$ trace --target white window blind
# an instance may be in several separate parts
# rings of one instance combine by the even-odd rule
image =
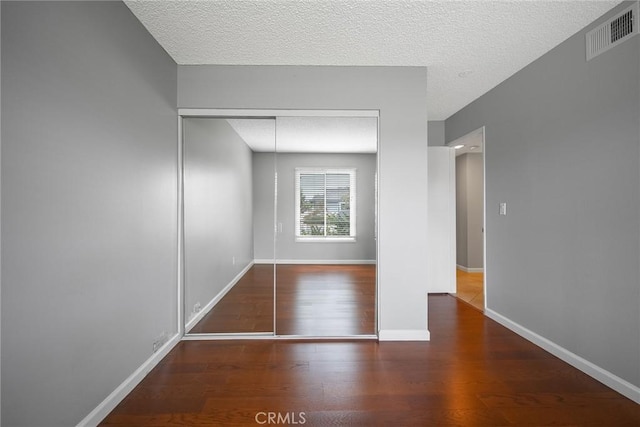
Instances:
[[[354,240],[356,235],[356,217],[355,213],[356,201],[356,169],[315,169],[297,168],[295,176],[296,207],[295,220],[296,238],[300,240]]]

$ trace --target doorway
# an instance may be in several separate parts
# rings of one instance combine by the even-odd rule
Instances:
[[[456,199],[456,290],[454,296],[483,311],[486,305],[485,276],[485,190],[484,179],[485,129],[482,127],[447,144],[455,149]]]
[[[181,204],[181,326],[190,339],[272,337],[377,337],[377,205],[377,111],[331,111],[235,110],[182,110],[181,115]]]

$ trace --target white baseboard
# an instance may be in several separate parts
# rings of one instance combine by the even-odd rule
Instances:
[[[460,265],[456,265],[456,268],[465,272],[470,273],[480,273],[484,272],[484,268],[473,268]]]
[[[430,341],[430,332],[427,330],[380,330],[378,336],[380,341]]]
[[[334,336],[289,335],[276,335],[272,332],[252,333],[242,333],[228,333],[224,334],[220,333],[200,334],[183,336],[182,341],[205,341],[228,340],[252,340],[275,341],[285,341],[289,340],[294,341],[306,340],[321,341],[325,342],[330,341],[378,341],[378,335],[356,335]]]
[[[630,399],[640,404],[640,388],[632,384],[610,372],[577,355],[553,342],[490,309],[485,308],[485,315],[506,327],[521,336],[530,341],[569,364]]]
[[[81,421],[76,426],[81,427],[97,426],[145,377],[173,348],[176,344],[180,342],[181,338],[178,334],[175,334],[155,353],[150,357],[133,373],[123,382],[105,399],[90,413]]]
[[[221,300],[249,270],[254,264],[254,261],[252,261],[240,272],[216,295],[195,315],[186,323],[185,328],[185,333],[189,333],[190,330]]]
[[[309,260],[278,259],[275,262],[278,265],[282,264],[311,265],[371,265],[376,264],[376,260]],[[257,259],[253,261],[256,264],[273,264],[274,260],[272,259]]]

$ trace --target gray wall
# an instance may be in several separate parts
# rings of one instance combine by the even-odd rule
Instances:
[[[471,269],[483,269],[483,212],[484,208],[483,169],[483,154],[476,154],[466,153],[456,157],[456,239],[457,265]]]
[[[278,181],[278,223],[282,223],[282,230],[277,237],[276,255],[279,260],[361,260],[375,261],[376,247],[374,236],[375,202],[374,196],[375,188],[376,154],[297,154],[277,153]],[[319,243],[295,242],[295,167],[356,167],[356,188],[357,192],[356,221],[357,238],[355,242],[333,243],[323,242]],[[271,198],[261,196],[259,201],[267,203],[255,203],[254,214],[256,218],[273,211],[273,153],[254,153],[254,163],[255,183],[260,186],[260,190],[256,189],[256,194],[271,193]],[[273,259],[273,222],[255,229],[255,259]]]
[[[258,153],[254,152],[252,158],[253,184],[253,220],[254,242],[254,259],[259,262],[269,260],[273,261],[275,257],[274,253],[274,225],[275,153]]]
[[[253,260],[253,203],[252,152],[243,140],[224,119],[185,118],[183,122],[184,148],[184,205],[185,307],[186,321],[193,313],[194,303],[199,302],[202,308],[213,299],[244,268]]]
[[[2,2],[2,166],[2,424],[8,426],[68,426],[77,424],[152,355],[152,343],[162,332],[177,333],[176,268],[176,133],[176,65],[120,2]]]
[[[445,121],[428,121],[428,146],[445,146]]]
[[[178,66],[178,106],[184,108],[256,108],[309,109],[374,109],[380,111],[379,166],[379,245],[378,264],[380,295],[380,327],[386,330],[409,330],[417,336],[426,336],[427,316],[427,272],[426,267],[428,246],[427,225],[427,192],[424,184],[427,180],[427,132],[426,67],[358,67],[232,66]]]
[[[489,308],[636,386],[640,386],[640,276],[639,272],[640,250],[640,37],[635,37],[589,61],[585,61],[585,30],[580,32],[447,120],[446,133],[450,141],[482,126],[486,125],[487,269],[487,303]],[[499,202],[508,202],[508,216],[498,216]]]

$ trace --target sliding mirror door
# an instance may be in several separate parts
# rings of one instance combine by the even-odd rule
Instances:
[[[273,118],[200,118],[184,117],[183,122],[183,143],[184,309],[185,333],[190,334],[255,334],[274,335],[274,186],[275,122]],[[256,238],[256,233],[271,235],[267,242]],[[260,253],[257,261],[256,250]]]
[[[377,329],[376,243],[377,211],[377,115],[320,115],[311,117],[307,111],[298,115],[271,117],[183,117],[183,289],[185,333],[189,335],[234,335],[241,334],[320,337],[375,336]]]
[[[276,281],[276,335],[330,337],[376,335],[376,237],[377,117],[339,117],[320,116],[316,117],[276,117],[277,149]]]

